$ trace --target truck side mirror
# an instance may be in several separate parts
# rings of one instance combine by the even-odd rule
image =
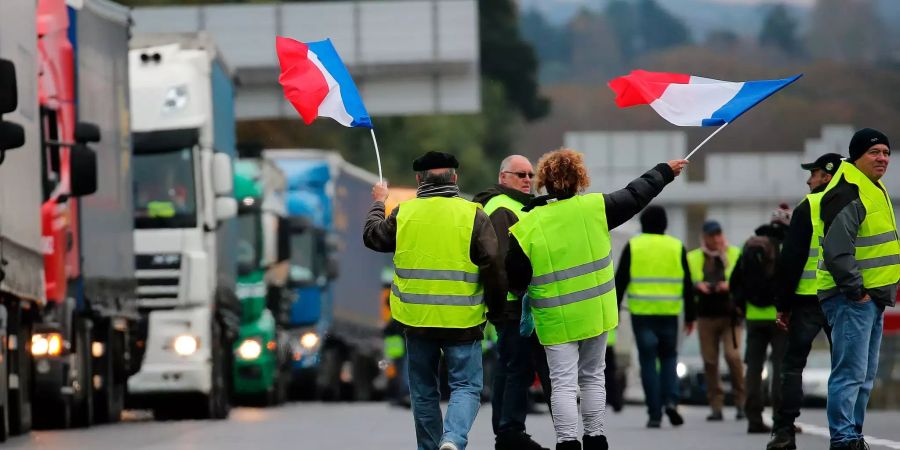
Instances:
[[[232,197],[217,197],[215,200],[215,210],[217,221],[224,221],[233,218],[237,215],[238,209],[237,201]]]
[[[84,122],[78,122],[74,132],[75,141],[81,144],[101,142],[101,133],[99,128],[96,124]]]
[[[290,243],[291,235],[291,221],[284,217],[279,217],[278,222],[276,262],[282,262],[290,259],[291,255],[291,247]]]
[[[23,146],[25,142],[24,128],[20,125],[16,123],[4,121],[0,121],[0,152],[7,150],[14,149]]]
[[[10,60],[0,59],[0,115],[10,113],[16,110],[18,104],[17,99],[17,82],[14,64]]]
[[[214,153],[212,169],[213,187],[216,195],[221,196],[226,196],[230,195],[233,189],[233,167],[231,158],[227,155],[223,153]]]
[[[80,197],[90,195],[96,192],[98,179],[97,170],[97,160],[96,153],[91,149],[84,145],[74,145],[70,151],[70,158],[71,178],[70,183],[71,195],[75,197]]]

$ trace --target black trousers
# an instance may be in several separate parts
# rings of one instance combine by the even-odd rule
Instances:
[[[780,383],[774,381],[781,379],[782,364],[787,342],[787,333],[777,327],[774,320],[748,320],[746,324],[747,332],[747,339],[745,359],[746,365],[746,392],[745,409],[748,422],[758,424],[763,422],[762,413],[764,405],[763,398],[762,373],[767,359],[771,358],[772,366],[771,387],[770,391],[773,409],[778,409],[782,402],[782,391]],[[767,350],[771,346],[771,357]]]
[[[831,341],[831,330],[818,303],[799,303],[793,308],[789,324],[787,345],[783,360],[781,381],[782,401],[780,407],[775,409],[774,420],[775,431],[781,429],[793,433],[794,420],[800,415],[800,410],[803,398],[802,383],[802,372],[805,367],[814,339],[824,328],[826,337]]]
[[[495,435],[511,432],[526,431],[525,422],[528,409],[528,391],[533,382],[536,372],[543,387],[548,405],[550,392],[549,370],[544,349],[537,341],[536,334],[525,338],[519,335],[519,321],[508,321],[497,324],[498,340],[497,344],[498,356],[498,364],[493,378],[492,407],[492,425]]]

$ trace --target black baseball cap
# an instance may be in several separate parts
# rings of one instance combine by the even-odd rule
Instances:
[[[703,223],[702,228],[702,232],[706,235],[710,235],[717,234],[722,232],[722,228],[719,222],[714,220],[708,220]]]
[[[838,169],[841,162],[845,158],[841,155],[836,153],[826,153],[815,160],[814,162],[801,164],[801,168],[805,170],[810,170],[819,169],[829,174],[834,175]]]

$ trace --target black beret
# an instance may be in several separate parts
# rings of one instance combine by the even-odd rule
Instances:
[[[413,161],[413,170],[417,172],[443,168],[458,168],[459,164],[454,155],[442,152],[430,151]]]

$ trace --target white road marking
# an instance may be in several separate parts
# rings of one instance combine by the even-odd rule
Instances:
[[[830,440],[830,433],[827,427],[823,427],[815,425],[797,422],[797,425],[801,427],[803,431],[803,434],[806,434],[823,437]],[[868,436],[864,437],[869,446],[880,446],[896,450],[900,450],[900,442]]]

